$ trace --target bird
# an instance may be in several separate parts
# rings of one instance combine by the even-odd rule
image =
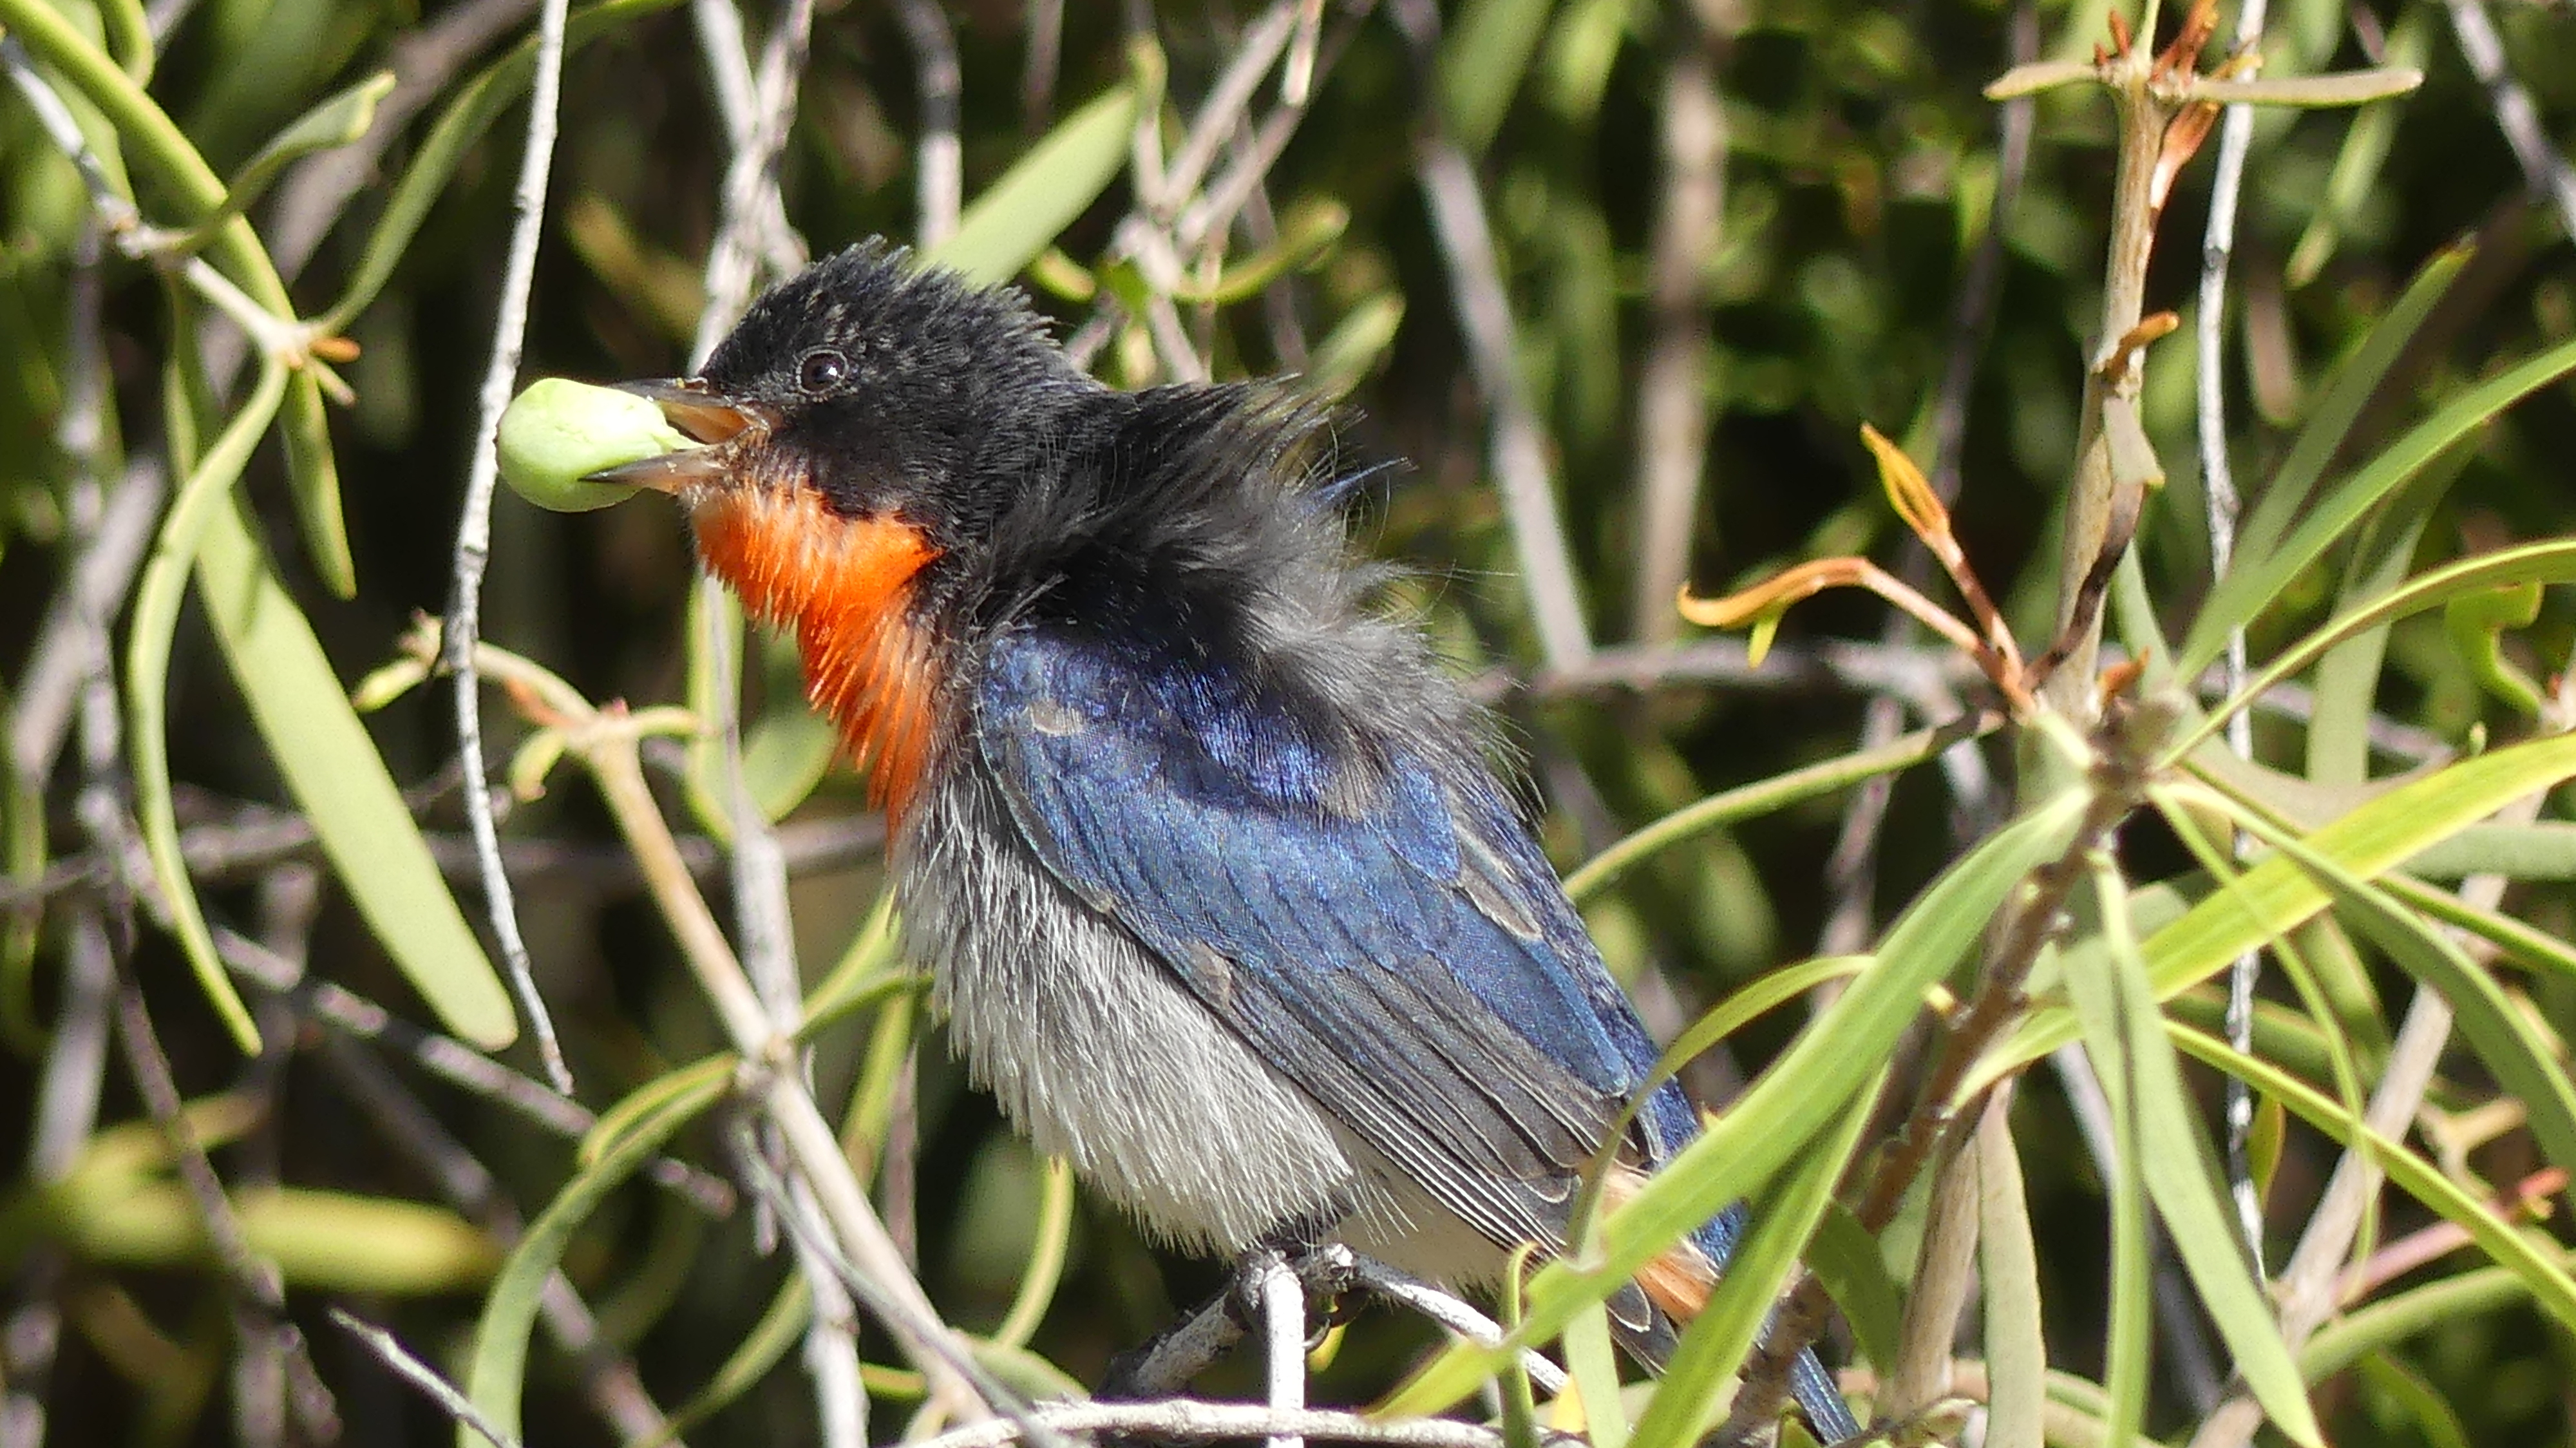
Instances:
[[[628,383],[698,445],[593,475],[677,497],[704,566],[798,644],[811,703],[835,724],[889,824],[890,868],[908,953],[927,969],[954,1048],[1020,1131],[1170,1246],[1207,1255],[1329,1238],[1414,1275],[1455,1286],[1492,1284],[1521,1247],[1562,1248],[1581,1176],[1615,1132],[1614,1187],[1636,1184],[1697,1137],[1698,1115],[1677,1083],[1647,1085],[1659,1052],[1594,945],[1505,780],[1495,728],[1442,666],[1421,627],[1382,606],[1390,569],[1361,559],[1350,540],[1331,408],[1281,381],[1113,389],[1076,369],[1018,291],[976,286],[878,241],[822,259],[761,295],[693,377]],[[1609,1301],[1615,1331],[1635,1356],[1658,1367],[1714,1285],[1744,1222],[1739,1203],[1673,1248]],[[1792,1395],[1828,1443],[1861,1430],[1812,1350],[1792,1368]]]

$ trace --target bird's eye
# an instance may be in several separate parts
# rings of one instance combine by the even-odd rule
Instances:
[[[849,373],[848,360],[838,351],[825,348],[807,353],[800,362],[798,378],[800,387],[809,393],[825,391],[841,383]]]

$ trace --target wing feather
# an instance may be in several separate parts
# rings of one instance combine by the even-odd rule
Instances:
[[[979,748],[1033,851],[1075,893],[1127,929],[1200,999],[1334,1117],[1498,1245],[1557,1241],[1571,1185],[1654,1055],[1536,850],[1487,775],[1437,763],[1444,756],[1397,741],[1365,764],[1342,756],[1276,690],[1173,645],[1027,624],[997,640],[976,691]]]

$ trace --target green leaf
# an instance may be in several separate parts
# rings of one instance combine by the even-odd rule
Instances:
[[[1985,1448],[2041,1448],[2046,1410],[2047,1368],[2035,1247],[2019,1158],[2006,1114],[1998,1113],[1977,1131],[1980,1202],[1979,1255],[1989,1387]]]
[[[2313,487],[2345,443],[2386,376],[2474,253],[2466,244],[2445,248],[2423,266],[2406,290],[2336,366],[2331,381],[2313,406],[2287,457],[2275,471],[2239,531],[2233,575],[2269,558],[2304,510]],[[2250,621],[2253,610],[2233,610],[2213,622],[2210,611],[2226,596],[2224,579],[2191,635],[2195,645],[2206,636],[2223,642],[2227,632]]]
[[[1895,1363],[1901,1335],[1901,1289],[1889,1271],[1880,1243],[1850,1210],[1837,1203],[1828,1206],[1808,1247],[1807,1264],[1843,1313],[1862,1356],[1875,1365]]]
[[[2327,786],[2361,785],[2369,779],[2370,732],[2392,624],[2384,623],[2344,639],[2319,660],[2313,685],[2314,703],[2308,734],[2307,777]],[[2411,482],[2376,505],[2351,552],[2335,607],[2340,614],[2402,586],[2423,532],[2441,498],[2474,455],[2477,439],[2471,438],[2448,449]]]
[[[2479,874],[2496,874],[2510,879],[2562,881],[2576,878],[2576,825],[2563,821],[2540,821],[2521,824],[2474,824],[2406,861],[2407,873],[2431,879],[2456,880]]]
[[[953,270],[979,286],[1006,284],[1053,244],[1058,235],[1095,202],[1125,167],[1138,114],[1138,87],[1132,82],[1115,87],[1064,119],[965,208],[954,236],[923,254],[922,264]]]
[[[2518,799],[2576,776],[2576,735],[2558,735],[2452,764],[2432,775],[2409,782],[2307,837],[2308,846],[2359,878],[2373,879],[2457,831]],[[2288,859],[2275,857],[2247,871],[2239,888],[2210,894],[2177,921],[2145,939],[2144,950],[2158,1000],[2167,1000],[2228,967],[2238,955],[2262,947],[2324,908],[2330,898],[2324,889]],[[2009,1042],[1981,1063],[1963,1090],[1972,1091],[2022,1067],[2075,1037],[2075,1023],[2065,1007],[2039,1009]]]
[[[490,1238],[452,1211],[410,1201],[295,1187],[267,1187],[234,1193],[232,1206],[252,1255],[275,1263],[290,1289],[424,1297],[478,1286],[489,1277],[500,1255]],[[69,1193],[58,1200],[51,1222],[67,1249],[91,1263],[128,1268],[204,1268],[216,1265],[217,1255],[205,1232],[203,1208],[188,1189],[171,1180],[120,1180],[112,1193]]]
[[[1579,904],[1661,850],[1722,827],[1933,758],[1951,746],[1982,735],[1990,726],[1981,720],[1964,728],[1948,725],[1910,733],[1882,747],[1819,762],[1711,796],[1652,823],[1601,852],[1565,879],[1566,892]]]
[[[2449,599],[2502,584],[2576,582],[2576,540],[2561,539],[2512,547],[2467,558],[2425,573],[2379,599],[2335,617],[2279,656],[2236,694],[2183,733],[2158,764],[2167,765],[2186,756],[2217,731],[2225,719],[2280,682],[2305,668],[2337,643],[2388,621],[2438,606]]]
[[[2466,391],[2380,453],[2346,481],[2297,513],[2301,520],[2274,552],[2242,561],[2217,584],[2183,648],[2178,672],[2193,678],[2223,649],[2227,632],[2269,607],[2301,572],[2321,555],[2374,505],[2464,439],[2520,400],[2576,369],[2576,339],[2571,339]]]
[[[271,570],[237,495],[211,511],[195,559],[199,588],[222,651],[274,762],[357,909],[397,965],[448,1029],[482,1049],[497,1050],[516,1038],[513,1003],[454,899],[407,807],[304,616]]]
[[[2109,1299],[2104,1371],[2106,1444],[2122,1448],[2138,1435],[2144,1417],[2152,1333],[2152,1309],[2143,1118],[2130,1000],[2121,978],[2141,973],[2133,937],[2126,946],[2125,889],[2106,866],[2099,881],[2106,913],[2107,969],[2068,971],[2065,982],[2082,1030],[2085,1050],[2106,1097],[2113,1130],[2112,1178],[2106,1183],[2111,1223]]]
[[[2374,1131],[2327,1096],[2269,1062],[2237,1052],[2213,1035],[2168,1019],[2165,1030],[2184,1052],[2267,1093],[2337,1143],[2362,1151],[2396,1187],[2467,1232],[2473,1242],[2502,1268],[2511,1271],[2539,1308],[2566,1330],[2576,1331],[2576,1278],[2569,1277],[2560,1247],[2538,1245],[2416,1153]]]
[[[2285,269],[2288,286],[2300,289],[2315,279],[2330,259],[2343,231],[2381,187],[2381,177],[2402,113],[2394,107],[2372,107],[2355,116],[2327,179],[2321,204],[2294,248]],[[2347,77],[2306,77],[2289,80],[2204,80],[2195,87],[2214,100],[2268,101],[2273,103],[2343,106],[2409,91],[2419,84],[2427,46],[2425,16],[2410,10],[2387,31],[2380,55],[2397,64]]]
[[[2433,888],[2402,876],[2388,876],[2382,885],[2412,908],[2487,940],[2508,958],[2530,969],[2543,971],[2576,983],[2576,947],[2522,922],[2496,912],[2480,909],[2449,891]]]
[[[730,1084],[732,1074],[695,1069],[682,1073],[676,1090],[668,1076],[636,1093],[653,1098],[649,1111],[621,1116],[624,1127],[604,1152],[577,1172],[527,1230],[496,1276],[477,1327],[466,1383],[466,1395],[496,1425],[515,1435],[519,1432],[528,1347],[543,1286],[561,1262],[574,1233],[615,1188],[636,1172],[675,1132],[719,1100]],[[457,1448],[489,1448],[473,1429],[458,1426]]]
[[[350,144],[361,138],[371,125],[378,105],[397,83],[395,73],[386,69],[330,96],[278,132],[233,174],[226,186],[224,201],[214,214],[198,224],[198,230],[246,211],[258,199],[287,164],[309,154]]]
[[[2474,1316],[2529,1299],[2530,1283],[2511,1269],[2501,1266],[2487,1266],[2451,1275],[2353,1307],[2322,1326],[2301,1351],[2302,1372],[2314,1383],[2338,1374],[2369,1353]]]
[[[1804,1245],[1832,1200],[1833,1190],[1854,1154],[1871,1113],[1852,1110],[1783,1180],[1780,1190],[1767,1196],[1703,1311],[1685,1330],[1660,1382],[1639,1420],[1628,1448],[1684,1448],[1703,1437],[1730,1381],[1737,1375],[1770,1316]],[[1864,1099],[1874,1097],[1886,1078],[1883,1067],[1860,1093]]]
[[[2529,1129],[2550,1161],[2576,1170],[2576,1087],[2556,1062],[2553,1043],[2513,1003],[2490,976],[2449,940],[2382,891],[2357,878],[2290,835],[2265,830],[2264,840],[2333,893],[2336,910],[2396,964],[2451,1005],[2458,1030],[2506,1091],[2521,1102]]]
[[[2538,619],[2543,589],[2531,582],[2452,598],[2444,607],[2446,635],[2479,684],[2488,693],[2530,718],[2539,718],[2543,712],[2542,692],[2521,670],[2503,657],[2500,634],[2509,629],[2527,628]]]
[[[1394,343],[1406,310],[1402,294],[1388,290],[1369,297],[1352,307],[1310,354],[1307,380],[1322,397],[1337,399],[1344,396],[1374,371]]]
[[[776,823],[806,801],[828,774],[840,751],[840,739],[830,723],[792,696],[754,722],[744,736],[742,765],[745,787],[766,819]]]
[[[1600,1304],[1592,1304],[1575,1313],[1562,1335],[1563,1352],[1571,1381],[1582,1405],[1586,1436],[1594,1448],[1627,1448],[1632,1430],[1619,1378],[1618,1360],[1609,1330],[1607,1310]]]
[[[2268,1300],[2239,1244],[2212,1150],[2204,1137],[2170,1039],[2165,1035],[2145,959],[2128,918],[2126,885],[2106,860],[2095,879],[2114,968],[2105,982],[2069,981],[2079,1001],[2109,993],[2112,1008],[2106,1022],[2098,1009],[2084,1010],[2088,1052],[2094,1056],[2115,1108],[2134,1112],[2138,1170],[2199,1297],[2232,1354],[2236,1370],[2280,1430],[2302,1445],[2322,1445],[2325,1440]],[[2101,1037],[2106,1025],[2117,1031],[2116,1050],[2106,1057]],[[2114,1071],[2123,1075],[2125,1090],[2111,1089]],[[2143,1336],[2137,1365],[2144,1372]]]
[[[630,1448],[658,1448],[689,1433],[757,1385],[804,1335],[813,1317],[810,1287],[801,1272],[792,1270],[760,1319],[701,1389],[668,1415],[660,1430]]]
[[[263,369],[250,396],[176,491],[152,551],[138,575],[125,652],[126,731],[139,831],[175,936],[219,1018],[246,1056],[260,1051],[259,1033],[218,958],[182,854],[169,770],[166,707],[171,651],[188,570],[214,514],[230,514],[229,491],[286,394],[287,370],[273,363]]]
[[[358,266],[341,297],[314,325],[325,334],[343,331],[375,299],[407,252],[432,207],[444,196],[467,153],[502,112],[517,102],[531,85],[535,71],[536,37],[531,34],[507,55],[483,69],[455,95],[419,147],[389,197],[360,254]],[[604,0],[569,17],[562,42],[566,56],[619,23],[674,6],[679,0]]]
[[[1547,27],[1553,0],[1469,0],[1450,24],[1437,61],[1439,100],[1452,137],[1470,158],[1481,156],[1491,143],[1521,85]]]
[[[1935,881],[1895,922],[1876,953],[1876,961],[1763,1074],[1751,1089],[1600,1226],[1600,1252],[1578,1268],[1561,1259],[1550,1263],[1529,1283],[1527,1319],[1519,1341],[1498,1350],[1453,1343],[1384,1404],[1387,1412],[1421,1414],[1445,1409],[1505,1365],[1510,1351],[1559,1333],[1578,1304],[1603,1300],[1657,1254],[1734,1201],[1753,1196],[1798,1155],[1858,1111],[1853,1104],[1922,1009],[1923,992],[1950,972],[1979,939],[1995,911],[2031,869],[2063,852],[2083,813],[2083,796],[2073,792],[2050,801],[1984,841]]]

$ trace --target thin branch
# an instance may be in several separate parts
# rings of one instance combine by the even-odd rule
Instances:
[[[1132,1435],[1180,1441],[1205,1441],[1295,1435],[1325,1441],[1384,1445],[1388,1448],[1501,1448],[1505,1441],[1499,1431],[1449,1419],[1386,1420],[1351,1412],[1313,1409],[1282,1413],[1259,1405],[1170,1400],[1161,1402],[1048,1404],[1031,1409],[1031,1421],[1055,1432],[1067,1434]],[[1020,1424],[997,1420],[926,1439],[918,1448],[1002,1448],[1024,1437]]]
[[[519,1448],[518,1440],[492,1423],[470,1400],[407,1350],[389,1331],[368,1324],[336,1306],[329,1309],[331,1319],[359,1342],[377,1360],[436,1404],[450,1419],[472,1429],[496,1448]]]
[[[233,1291],[237,1329],[271,1340],[291,1388],[286,1399],[297,1408],[298,1427],[312,1441],[328,1443],[338,1439],[340,1426],[333,1398],[314,1367],[301,1332],[285,1314],[283,1278],[276,1264],[253,1252],[236,1212],[190,1121],[139,988],[128,971],[119,970],[114,995],[116,1033],[139,1097],[169,1146],[176,1174],[195,1206],[198,1220],[216,1261]]]
[[[962,207],[962,156],[958,132],[962,82],[955,37],[943,8],[933,0],[898,0],[895,9],[915,58],[920,119],[917,153],[917,244],[924,248],[937,247],[955,233]]]
[[[1658,642],[1673,638],[1681,621],[1671,602],[1687,579],[1710,425],[1706,384],[1709,366],[1710,326],[1702,273],[1717,248],[1724,206],[1728,129],[1716,82],[1717,53],[1726,37],[1692,24],[1676,36],[1666,63],[1660,124],[1664,184],[1647,271],[1651,335],[1637,387],[1638,474],[1634,545],[1638,556],[1631,631],[1641,641]]]
[[[585,1106],[447,1036],[428,1031],[329,980],[308,975],[266,947],[218,925],[214,932],[218,954],[234,974],[291,1002],[300,1018],[311,1020],[350,1040],[379,1044],[402,1055],[423,1070],[476,1097],[494,1103],[563,1140],[580,1141],[597,1125],[598,1117]],[[725,1182],[675,1158],[655,1157],[644,1170],[649,1179],[683,1197],[704,1214],[719,1219],[732,1213],[735,1195]]]
[[[1560,670],[1579,666],[1593,649],[1551,474],[1548,445],[1519,367],[1510,310],[1478,180],[1462,149],[1436,131],[1425,136],[1417,151],[1416,169],[1448,273],[1472,371],[1489,413],[1489,457],[1511,525],[1542,655],[1549,667]]]
[[[358,1106],[374,1118],[384,1142],[419,1165],[452,1204],[503,1245],[515,1244],[525,1227],[517,1209],[501,1193],[491,1174],[385,1064],[352,1038],[325,1034],[320,1058]],[[539,1295],[540,1318],[558,1347],[578,1365],[581,1385],[604,1421],[628,1442],[658,1437],[668,1421],[644,1387],[634,1361],[600,1336],[594,1315],[560,1268],[550,1273]]]
[[[463,508],[454,550],[443,663],[453,671],[453,695],[468,824],[478,852],[489,920],[507,975],[552,1084],[568,1096],[575,1086],[533,975],[489,797],[476,652],[483,579],[490,555],[492,501],[498,473],[494,439],[516,383],[556,132],[568,0],[542,0],[526,147],[514,194],[515,215],[471,450]]]
[[[2487,90],[2493,111],[2533,194],[2555,204],[2565,236],[2576,241],[2576,166],[2557,153],[2542,127],[2529,94],[2515,77],[2483,0],[2448,0],[2447,8],[2465,60]]]
[[[2197,437],[2209,538],[2211,577],[2224,577],[2232,565],[2241,498],[2232,476],[2225,408],[2225,325],[2228,279],[2240,194],[2255,121],[2253,106],[2241,103],[2225,108],[2205,235],[2196,322]],[[2225,1160],[2239,1228],[2258,1282],[2265,1275],[2261,1206],[2251,1170],[2249,1146],[2254,1114],[2251,1088],[2231,1075],[2224,1080]],[[2261,970],[2261,953],[2249,951],[2232,963],[2225,1025],[2230,1045],[2240,1051],[2251,1051],[2254,998]],[[2219,667],[2222,685],[2231,697],[2243,687],[2248,665],[2245,633],[2241,626],[2230,631]],[[2245,0],[2237,18],[2235,51],[2247,55],[2260,42],[2269,0]],[[2227,722],[2226,745],[2240,759],[2252,758],[2252,719],[2241,710]],[[2240,856],[2246,842],[2235,841]]]
[[[1030,0],[1024,7],[1027,31],[1026,51],[1021,84],[1022,127],[1025,134],[1034,137],[1042,133],[1050,120],[1061,61],[1064,0]]]

